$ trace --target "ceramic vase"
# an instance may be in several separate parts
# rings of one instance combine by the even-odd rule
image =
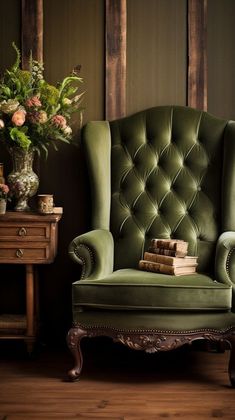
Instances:
[[[11,197],[15,200],[15,204],[14,211],[31,211],[28,203],[29,198],[35,195],[38,189],[39,183],[38,177],[33,170],[34,149],[32,147],[28,150],[18,147],[14,147],[9,150],[12,160],[12,164],[13,168],[11,173],[8,175],[7,179]]]

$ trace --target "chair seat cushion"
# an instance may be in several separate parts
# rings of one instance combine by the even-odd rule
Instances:
[[[199,310],[204,311],[209,310],[230,310],[232,299],[232,289],[230,285],[217,282],[207,275],[197,273],[192,275],[177,276],[165,275],[156,273],[146,272],[134,269],[122,269],[116,271],[104,278],[97,280],[81,280],[73,283],[73,303],[74,309],[77,307],[88,307],[99,308],[139,310],[175,310],[179,311],[190,310]]]

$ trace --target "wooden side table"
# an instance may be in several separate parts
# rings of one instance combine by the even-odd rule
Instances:
[[[37,326],[36,319],[36,309],[37,301],[36,290],[35,265],[52,263],[56,255],[57,247],[57,239],[58,223],[62,214],[41,215],[29,212],[6,212],[6,214],[0,216],[0,264],[25,264],[26,270],[26,285],[25,289],[26,297],[26,311],[25,315],[0,314],[0,339],[23,339],[26,343],[28,352],[31,353],[36,339]]]

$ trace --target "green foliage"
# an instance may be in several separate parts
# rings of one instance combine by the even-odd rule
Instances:
[[[47,84],[49,83],[44,82],[41,87],[40,92],[41,94],[40,98],[44,105],[45,105],[45,109],[47,107],[56,107],[58,106],[59,96],[59,92],[58,90],[55,86],[51,85]]]
[[[77,113],[81,115],[83,110],[80,105],[83,98],[84,92],[77,94],[82,79],[73,72],[72,75],[65,77],[63,81],[55,86],[48,83],[43,76],[43,64],[36,61],[31,56],[29,62],[29,71],[20,69],[21,55],[20,51],[14,43],[12,45],[16,53],[16,61],[10,69],[6,69],[0,81],[0,140],[10,147],[18,146],[27,149],[33,146],[39,153],[43,152],[46,156],[51,145],[57,150],[59,141],[70,143],[72,139],[72,131],[70,125],[72,114]]]
[[[12,140],[19,146],[27,150],[31,144],[31,140],[30,139],[26,134],[26,130],[22,127],[21,129],[16,127],[12,128],[9,128],[9,133]]]

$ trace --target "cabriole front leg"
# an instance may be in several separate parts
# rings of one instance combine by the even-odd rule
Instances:
[[[74,381],[79,380],[82,368],[83,363],[83,359],[81,349],[80,343],[81,339],[87,335],[87,332],[79,327],[74,327],[69,330],[67,338],[67,343],[70,350],[74,358],[75,362],[75,363],[74,367],[70,370],[69,369],[68,376],[70,381]]]

